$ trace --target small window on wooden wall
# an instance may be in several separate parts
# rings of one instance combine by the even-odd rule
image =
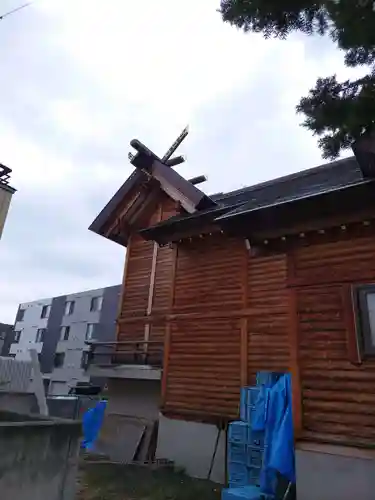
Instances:
[[[354,287],[355,310],[356,314],[356,321],[358,341],[361,351],[364,356],[375,356],[375,284],[373,285],[363,285]]]

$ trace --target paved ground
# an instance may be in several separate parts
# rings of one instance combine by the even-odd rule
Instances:
[[[187,477],[182,471],[176,471],[171,468],[165,468],[151,469],[145,466],[107,464],[99,463],[82,463],[79,476],[79,491],[76,500],[220,500],[220,486],[209,481],[198,480]]]

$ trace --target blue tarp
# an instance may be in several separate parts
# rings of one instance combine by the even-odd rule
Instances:
[[[96,406],[86,411],[83,417],[83,434],[84,438],[81,444],[81,447],[87,450],[93,449],[95,442],[98,437],[104,418],[105,410],[107,405],[107,401],[101,401],[96,404]]]
[[[275,493],[276,485],[276,471],[283,475],[291,482],[295,482],[294,440],[293,431],[291,381],[289,373],[279,379],[273,387],[265,387],[263,391],[257,400],[256,409],[253,415],[254,422],[251,424],[256,426],[258,430],[262,430],[262,425],[265,432],[265,446],[261,476],[260,481],[260,488],[262,493],[271,495]]]

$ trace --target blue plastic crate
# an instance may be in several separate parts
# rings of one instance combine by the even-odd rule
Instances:
[[[248,469],[246,464],[232,463],[228,463],[228,471],[229,487],[237,487],[244,486],[248,485]]]
[[[248,437],[247,441],[248,445],[254,448],[260,448],[264,449],[265,443],[265,435],[264,431],[253,431],[250,429],[248,435]]]
[[[259,488],[252,486],[248,486],[233,488],[226,488],[222,490],[221,496],[221,500],[258,500],[261,498]]]
[[[251,413],[254,409],[260,393],[262,387],[244,387],[241,389],[240,400],[240,416],[241,420],[245,422],[250,423]]]
[[[246,386],[248,387],[243,387],[241,390],[241,406],[246,406],[255,404],[259,395],[261,388],[256,386]]]
[[[254,447],[250,446],[248,447],[247,458],[247,464],[249,468],[254,467],[259,467],[259,469],[262,465],[263,459],[263,452],[264,452],[263,448],[259,447]]]
[[[241,417],[242,420],[247,423],[251,426],[252,418],[252,414],[255,410],[255,405],[246,405],[243,410]]]
[[[247,461],[247,444],[229,443],[228,444],[228,464],[235,463],[243,464],[246,465]]]
[[[248,439],[250,428],[249,424],[242,421],[236,421],[231,423],[230,424],[228,430],[228,441],[231,443],[246,444],[248,443]]]
[[[248,484],[258,486],[260,486],[260,481],[261,467],[248,467]]]

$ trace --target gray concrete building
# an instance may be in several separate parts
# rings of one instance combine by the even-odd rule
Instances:
[[[8,324],[0,323],[0,356],[8,356],[9,352],[10,346],[13,340],[13,325]]]
[[[78,383],[89,382],[90,378],[85,369],[89,348],[85,341],[114,341],[116,337],[116,321],[121,285],[117,285],[101,289],[92,290],[20,304],[18,310],[14,327],[13,341],[9,350],[9,355],[19,360],[30,360],[29,349],[37,349],[42,373],[49,394],[58,395],[68,394],[69,390]]]

